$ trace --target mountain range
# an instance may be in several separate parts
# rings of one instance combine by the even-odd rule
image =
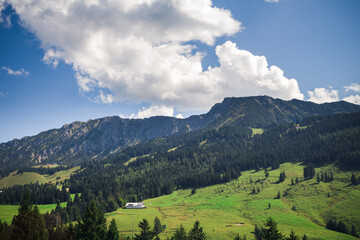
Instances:
[[[265,96],[255,96],[257,97],[226,98],[220,103],[214,105],[208,113],[200,115],[196,115],[183,119],[159,116],[142,119],[124,119],[117,116],[107,117],[81,122],[77,121],[57,129],[53,129],[40,133],[36,136],[26,137],[0,144],[0,168],[16,169],[20,166],[33,165],[43,163],[61,163],[66,162],[76,163],[91,159],[102,159],[122,151],[127,147],[147,142],[155,138],[186,133],[201,129],[217,129],[224,126],[236,126],[256,128],[270,128],[277,125],[299,121],[310,116],[329,115],[339,113],[350,113],[360,111],[360,106],[342,101],[338,102],[321,104],[297,100],[286,101]]]

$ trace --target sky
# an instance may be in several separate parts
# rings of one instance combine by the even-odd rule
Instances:
[[[0,142],[37,134],[48,129],[58,128],[67,123],[117,115],[126,118],[145,118],[157,115],[171,116],[181,118],[194,114],[206,113],[216,103],[220,102],[226,97],[265,95],[286,100],[297,99],[319,103],[343,100],[360,105],[360,1],[356,0],[187,0],[66,0],[0,0]]]

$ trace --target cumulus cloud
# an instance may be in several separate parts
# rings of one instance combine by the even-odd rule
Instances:
[[[174,110],[173,108],[162,105],[163,106],[151,106],[148,108],[143,107],[137,114],[134,114],[134,113],[129,116],[129,118],[140,118],[138,119],[148,118],[152,116],[166,116],[173,117],[174,115]]]
[[[107,103],[118,101],[146,102],[155,106],[150,109],[144,109],[136,115],[147,116],[146,113],[154,113],[165,106],[169,115],[175,107],[178,111],[197,110],[206,110],[215,103],[228,96],[268,95],[285,99],[304,99],[296,80],[287,78],[279,67],[269,66],[264,56],[256,56],[249,52],[238,48],[235,43],[227,42],[216,47],[216,54],[219,59],[220,66],[203,70],[202,61],[204,54],[196,46],[197,42],[202,42],[208,45],[214,45],[217,38],[221,36],[232,35],[241,30],[241,23],[233,18],[230,11],[213,6],[211,0],[125,0],[100,2],[96,0],[88,1],[77,0],[67,1],[45,0],[8,0],[19,15],[25,27],[34,32],[41,42],[41,46],[45,51],[43,61],[56,67],[60,61],[73,66],[81,94],[92,96],[97,95],[95,100]]]
[[[310,97],[308,100],[309,101],[317,103],[322,103],[339,101],[338,90],[329,89],[323,88],[315,88],[315,90],[313,91],[308,91],[308,93]]]
[[[348,86],[344,86],[346,92],[350,91],[359,92],[360,94],[360,85],[357,83],[352,83],[352,84]]]
[[[265,0],[265,2],[274,3],[278,3],[280,1],[278,0]]]
[[[360,105],[360,96],[358,95],[351,95],[342,99],[345,101],[359,105]]]
[[[8,73],[7,74],[11,75],[20,76],[25,76],[25,77],[29,75],[29,72],[25,70],[22,68],[19,70],[14,70],[8,67],[2,67],[2,70],[4,70]]]

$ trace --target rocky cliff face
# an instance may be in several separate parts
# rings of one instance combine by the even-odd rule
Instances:
[[[170,117],[153,117],[146,119],[123,119],[117,116],[109,117],[81,122],[75,122],[65,125],[59,129],[52,129],[31,137],[25,137],[19,140],[14,140],[0,145],[0,168],[6,166],[15,166],[27,164],[37,164],[43,162],[61,162],[65,160],[69,162],[77,162],[90,159],[101,159],[112,154],[117,153],[126,147],[155,138],[180,133],[184,133],[205,127],[210,128],[218,128],[222,126],[234,124],[241,126],[268,128],[277,124],[292,122],[309,116],[360,111],[360,106],[344,102],[324,104],[316,104],[297,100],[285,101],[264,96],[257,97],[235,98],[227,98],[221,103],[215,105],[208,113],[183,119],[178,119]]]

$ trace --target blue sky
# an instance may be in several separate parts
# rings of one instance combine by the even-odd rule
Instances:
[[[106,116],[119,115],[123,117],[148,117],[157,114],[184,117],[191,114],[207,112],[212,105],[231,95],[236,97],[263,94],[284,99],[296,98],[313,101],[318,103],[345,100],[360,104],[359,68],[360,64],[360,2],[355,0],[344,1],[336,0],[287,0],[271,3],[260,0],[218,0],[211,2],[207,0],[197,0],[189,4],[184,0],[176,3],[164,0],[152,0],[145,4],[140,1],[121,1],[115,6],[110,3],[103,5],[94,0],[87,3],[77,0],[70,6],[57,1],[0,1],[2,12],[0,27],[0,142],[31,135],[75,121],[83,121]],[[35,2],[31,6],[25,2]]]

